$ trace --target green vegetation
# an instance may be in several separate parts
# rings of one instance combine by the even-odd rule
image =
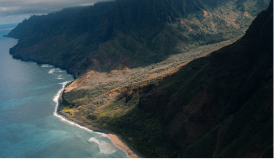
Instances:
[[[169,148],[168,147],[169,144],[162,139],[162,134],[164,130],[164,129],[161,123],[161,118],[159,118],[160,116],[147,113],[136,108],[131,111],[125,115],[117,119],[113,124],[114,126],[113,131],[120,133],[124,136],[129,140],[132,146],[133,146],[144,154],[145,156],[150,157],[161,157],[166,156],[166,157],[170,156],[176,157],[176,155],[174,156],[174,151],[177,151]]]
[[[258,15],[245,35],[239,40],[233,44],[214,52],[208,56],[194,60],[182,67],[175,73],[160,80],[152,79],[149,82],[124,88],[119,84],[119,89],[109,93],[120,82],[112,81],[106,85],[100,84],[93,90],[81,90],[76,93],[72,91],[63,94],[64,104],[70,105],[63,108],[63,112],[88,124],[116,132],[124,136],[132,146],[148,157],[273,157],[273,10],[271,1],[270,7]],[[10,50],[14,57],[26,60],[32,60],[42,63],[48,63],[65,69],[76,77],[79,77],[87,71],[94,70],[107,72],[114,69],[130,68],[144,66],[161,61],[170,55],[197,45],[211,43],[225,39],[227,34],[234,32],[225,25],[221,31],[215,34],[207,34],[195,23],[185,19],[189,13],[197,13],[203,9],[208,9],[228,1],[219,2],[215,0],[211,3],[205,0],[190,1],[186,4],[179,0],[118,0],[114,2],[98,3],[91,7],[68,9],[45,16],[34,16],[18,25],[8,36],[19,38],[20,43]],[[220,19],[221,27],[226,20]],[[194,31],[184,31],[189,28]]]
[[[264,17],[263,24],[259,24],[264,28],[253,30],[249,30],[244,37],[233,44],[217,51],[208,56],[194,60],[174,74],[161,80],[158,86],[152,89],[147,93],[140,94],[136,93],[134,98],[127,98],[133,94],[122,95],[124,97],[111,104],[113,108],[120,109],[130,105],[134,108],[124,114],[116,116],[111,115],[114,111],[109,110],[109,115],[104,118],[102,127],[122,134],[135,148],[148,157],[261,157],[266,156],[273,157],[273,114],[272,110],[273,104],[273,53],[272,36],[272,28],[266,25],[273,25],[269,19],[273,19],[270,11],[260,13],[259,18]],[[257,18],[253,23],[254,26],[258,20],[263,20]],[[262,33],[259,35],[254,33],[256,30]],[[271,34],[263,34],[262,30]]]
[[[23,60],[28,60],[35,61],[39,63],[47,63],[66,70],[75,77],[78,78],[89,70],[94,70],[108,72],[114,69],[122,69],[124,66],[130,68],[144,66],[159,62],[165,59],[170,55],[187,50],[196,46],[218,42],[241,35],[241,32],[237,33],[232,25],[223,27],[223,23],[214,20],[214,26],[223,28],[215,33],[210,30],[208,31],[201,28],[202,22],[197,21],[194,23],[187,19],[187,14],[200,14],[198,7],[211,10],[215,8],[219,2],[215,0],[209,2],[216,5],[210,5],[211,9],[209,9],[208,0],[189,1],[188,3],[181,3],[181,0],[174,0],[171,4],[170,0],[120,0],[109,2],[101,2],[89,7],[80,7],[63,9],[62,11],[40,16],[33,16],[21,23],[7,35],[19,39],[20,42],[9,51],[14,57]],[[188,21],[184,25],[180,24],[182,19]],[[222,19],[218,20],[222,22],[226,20]],[[187,29],[183,28],[190,28],[191,32]],[[244,30],[244,27],[239,30]],[[258,6],[264,6],[263,4]]]
[[[88,115],[87,119],[88,118],[90,120],[96,120],[97,118],[97,116],[93,114],[92,115]]]
[[[63,111],[66,113],[71,114],[69,115],[74,116],[73,112],[73,108],[70,107],[72,106],[67,106],[63,108]]]

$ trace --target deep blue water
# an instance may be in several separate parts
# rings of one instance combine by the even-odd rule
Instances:
[[[16,24],[12,25],[0,25],[0,101],[0,158],[7,157],[18,157],[22,158],[27,157],[33,157],[38,158],[42,157],[51,158],[51,157],[58,158],[73,158],[94,157],[98,158],[105,157],[127,157],[126,153],[113,145],[110,139],[101,134],[85,130],[60,119],[53,114],[56,107],[56,101],[54,101],[59,90],[63,88],[64,82],[73,80],[72,76],[68,74],[64,71],[49,65],[38,65],[32,62],[24,62],[19,60],[13,59],[8,50],[18,42],[14,39],[1,37],[10,31]]]

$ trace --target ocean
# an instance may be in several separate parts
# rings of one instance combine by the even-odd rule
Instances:
[[[121,158],[128,157],[125,151],[116,147],[106,135],[87,130],[60,118],[55,114],[58,96],[65,84],[74,78],[63,70],[47,64],[39,65],[33,62],[26,62],[14,59],[9,53],[9,49],[17,43],[17,39],[1,37],[7,34],[17,24],[10,24],[8,25],[0,25],[0,114],[0,158],[77,158]]]

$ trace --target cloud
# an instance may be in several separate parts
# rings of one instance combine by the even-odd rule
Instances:
[[[97,2],[107,1],[111,1],[109,0],[0,0],[0,15],[1,17],[14,15],[25,14],[46,14],[52,12],[58,11],[64,8],[78,6],[84,6],[91,5]]]

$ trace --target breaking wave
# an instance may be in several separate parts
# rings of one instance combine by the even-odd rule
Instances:
[[[105,154],[110,154],[115,152],[116,151],[114,147],[110,144],[105,141],[101,140],[100,142],[99,140],[99,147],[100,151],[104,153]]]
[[[57,79],[63,79],[65,78],[61,78],[62,76],[62,75],[58,75]]]
[[[57,111],[59,103],[59,97],[60,95],[64,89],[67,83],[68,85],[68,83],[72,81],[67,81],[59,84],[62,84],[62,89],[60,89],[56,95],[53,100],[56,104],[56,105],[53,115],[59,118],[63,121],[65,121],[72,125],[76,126],[80,128],[89,132],[93,132],[93,131],[87,128],[73,122],[68,120],[57,113]]]
[[[56,68],[49,70],[49,72],[47,73],[51,74],[55,72],[65,72],[65,71],[58,68]]]
[[[97,139],[93,137],[89,139],[88,142],[91,143],[95,143],[99,145],[99,140],[97,140]]]
[[[105,154],[110,154],[115,152],[116,151],[114,147],[110,144],[103,140],[100,140],[100,141],[94,137],[91,138],[87,141],[90,143],[94,143],[98,145],[100,150],[100,152],[104,153]]]
[[[63,121],[68,123],[74,126],[79,127],[79,128],[84,130],[88,132],[93,132],[93,131],[89,129],[78,124],[68,120],[62,116],[57,113],[59,102],[59,98],[66,85],[72,81],[67,81],[58,84],[62,84],[62,89],[60,89],[54,97],[53,100],[56,104],[56,106],[53,115],[57,117]],[[114,147],[110,144],[105,141],[102,140],[100,141],[93,137],[89,139],[88,142],[93,143],[91,142],[98,144],[99,146],[100,151],[105,154],[110,154],[115,152],[116,151]],[[104,137],[108,138],[113,142],[110,137],[106,134],[98,132],[94,132]],[[127,152],[123,149],[117,146],[120,149],[124,151],[127,155],[129,157]]]
[[[89,132],[93,132],[93,131],[87,128],[73,122],[68,120],[62,116],[57,113],[59,102],[59,98],[66,85],[72,81],[66,81],[62,83],[58,83],[61,84],[62,84],[62,89],[59,90],[53,99],[53,100],[56,104],[56,105],[53,115],[59,118],[63,121],[65,121],[70,124],[80,128]],[[99,134],[103,137],[107,137],[110,138],[106,135],[108,134],[104,134],[99,132],[94,132],[98,134]]]
[[[52,65],[46,64],[42,64],[41,67],[54,67]]]

